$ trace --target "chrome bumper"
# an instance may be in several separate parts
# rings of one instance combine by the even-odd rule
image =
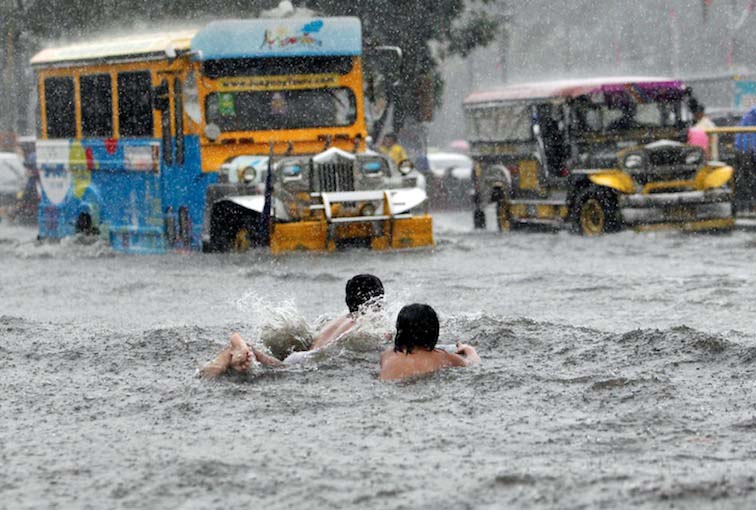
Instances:
[[[719,188],[713,190],[666,193],[619,195],[619,206],[623,223],[629,225],[661,223],[679,223],[695,221],[732,218],[733,214],[731,189]]]

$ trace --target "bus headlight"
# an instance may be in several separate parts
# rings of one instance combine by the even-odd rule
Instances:
[[[257,173],[254,167],[249,166],[244,168],[241,172],[241,180],[245,183],[249,183],[254,182],[257,176]]]
[[[218,125],[214,123],[210,123],[205,126],[204,131],[205,136],[211,141],[217,140],[221,135],[221,131]]]

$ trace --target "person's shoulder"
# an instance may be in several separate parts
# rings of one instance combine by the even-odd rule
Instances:
[[[380,362],[381,366],[383,365],[385,361],[391,358],[396,354],[394,350],[392,349],[386,349],[381,353],[380,358]]]
[[[444,351],[435,351],[440,353],[443,357],[445,362],[451,366],[460,367],[467,366],[467,362],[463,357],[458,354],[450,352]]]

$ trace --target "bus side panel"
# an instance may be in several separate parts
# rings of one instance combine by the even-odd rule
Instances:
[[[180,249],[201,249],[202,231],[205,209],[205,197],[208,186],[217,181],[218,172],[202,172],[200,156],[200,140],[198,136],[190,135],[184,137],[184,165],[163,165],[162,176],[162,211],[166,220],[166,237],[168,245]],[[174,155],[176,149],[174,141]]]
[[[38,142],[43,193],[40,214],[40,237],[56,239],[75,234],[77,229],[77,222],[82,215],[88,215],[95,230],[118,251],[155,253],[165,251],[159,173],[159,142],[148,139],[118,140],[112,139],[90,139],[85,141],[71,140],[51,140]]]

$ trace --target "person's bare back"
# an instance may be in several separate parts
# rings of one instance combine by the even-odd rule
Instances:
[[[428,374],[447,367],[465,367],[481,361],[473,346],[457,343],[457,353],[451,353],[435,348],[438,340],[439,332],[439,321],[436,313],[430,306],[421,304],[414,304],[403,307],[397,318],[395,339],[393,348],[382,353],[380,363],[380,380],[397,380],[420,375]]]
[[[473,358],[479,359],[472,346],[458,344],[458,353],[451,353],[436,349],[431,351],[421,350],[408,353],[391,350],[384,351],[381,356],[380,380],[395,380],[432,373],[443,368],[452,367],[463,367],[473,363]],[[468,353],[473,355],[465,357]]]

